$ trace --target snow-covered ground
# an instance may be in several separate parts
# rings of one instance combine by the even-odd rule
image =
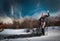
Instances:
[[[47,28],[46,26],[45,35],[44,36],[40,36],[32,37],[25,38],[21,38],[9,39],[3,39],[0,41],[60,41],[60,27],[54,26],[56,27],[49,27]],[[19,30],[18,29],[18,31],[19,31]],[[23,30],[22,29],[22,31],[23,31]],[[24,29],[24,31],[25,31],[25,30]],[[12,32],[12,31],[11,30],[11,32]]]
[[[0,31],[0,35],[16,35],[25,34],[29,34],[31,32],[27,33],[26,30],[27,29],[4,29],[1,33]]]

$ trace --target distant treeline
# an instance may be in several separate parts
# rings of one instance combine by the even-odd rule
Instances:
[[[33,19],[29,18],[31,19],[25,19],[21,24],[19,21],[15,21],[14,19],[13,24],[6,24],[0,23],[0,29],[6,29],[4,28],[11,29],[17,29],[26,28],[27,29],[32,28],[30,29],[35,28],[37,28],[39,24],[39,21],[37,19]],[[60,17],[55,16],[57,17],[52,17],[46,18],[46,26],[60,26]]]

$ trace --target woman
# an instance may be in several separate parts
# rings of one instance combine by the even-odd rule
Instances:
[[[46,24],[46,17],[49,17],[50,16],[48,12],[48,15],[45,15],[45,13],[42,13],[41,18],[39,20],[39,25],[41,25],[42,29],[42,35],[45,35],[44,29]]]

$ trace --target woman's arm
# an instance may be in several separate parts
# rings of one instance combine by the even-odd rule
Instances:
[[[50,16],[49,12],[48,15],[44,16],[46,17],[49,17]]]

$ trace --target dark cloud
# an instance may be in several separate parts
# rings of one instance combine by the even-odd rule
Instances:
[[[5,12],[6,15],[11,16],[11,12],[10,9],[11,11],[11,6],[15,7],[14,8],[14,12],[17,17],[18,17],[19,13],[17,13],[21,11],[22,12],[22,16],[28,15],[32,15],[34,13],[29,13],[32,11],[33,12],[35,9],[40,8],[42,8],[38,10],[35,12],[39,11],[40,13],[42,9],[42,11],[44,10],[48,10],[49,8],[50,12],[56,12],[60,10],[60,0],[0,0],[0,12],[2,11]],[[19,9],[23,8],[22,9],[22,10]],[[38,8],[37,6],[38,3]],[[1,14],[2,13],[0,13],[0,14]]]

